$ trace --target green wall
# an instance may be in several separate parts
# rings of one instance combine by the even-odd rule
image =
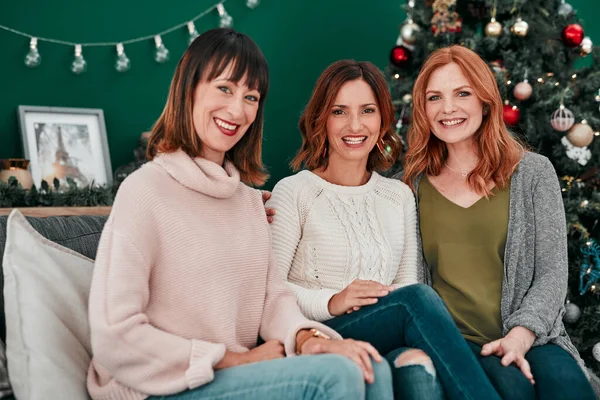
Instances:
[[[256,10],[246,9],[244,0],[230,0],[224,4],[234,19],[234,28],[250,35],[263,50],[271,69],[271,89],[266,107],[264,159],[273,177],[265,187],[270,188],[280,179],[290,174],[287,164],[301,143],[296,126],[298,118],[321,71],[333,61],[344,58],[372,61],[382,69],[387,65],[388,52],[395,42],[403,16],[400,0],[264,0]],[[73,56],[73,48],[43,42],[38,45],[43,59],[40,67],[28,70],[22,61],[29,45],[26,38],[0,30],[0,158],[19,157],[23,155],[16,111],[18,105],[100,108],[104,111],[113,169],[132,160],[134,148],[141,132],[148,130],[161,112],[176,63],[187,45],[187,30],[183,28],[162,38],[171,53],[171,61],[161,65],[153,61],[153,40],[126,46],[125,50],[132,63],[132,69],[124,74],[116,73],[114,66],[115,48],[84,48],[84,56],[88,63],[88,71],[80,76],[73,75],[69,69]],[[93,3],[71,0],[54,1],[31,0],[3,2],[0,23],[38,36],[57,38],[69,41],[117,41],[155,33],[191,18],[213,4],[216,0],[172,1],[108,0]],[[572,4],[588,22],[586,33],[600,45],[600,27],[593,24],[592,16],[600,17],[594,0],[572,0]],[[199,32],[217,26],[218,16],[214,12],[196,21]]]

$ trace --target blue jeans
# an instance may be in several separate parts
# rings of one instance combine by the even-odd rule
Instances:
[[[331,354],[318,355],[298,356],[248,364],[215,371],[214,381],[197,388],[169,396],[150,396],[149,400],[279,400],[283,399],[296,400],[365,400],[392,399],[391,371],[386,361],[379,363],[373,362],[375,376],[373,384],[366,384],[360,369],[354,362],[343,356]]]
[[[432,360],[446,396],[450,400],[500,400],[499,396],[458,330],[443,301],[431,287],[421,284],[400,288],[379,299],[378,303],[362,308],[358,311],[329,320],[325,323],[345,337],[370,342],[382,355],[390,355],[395,360],[394,351],[398,354],[404,347],[420,349],[425,352]],[[412,378],[401,375],[411,373],[403,368],[393,368],[396,392],[401,391],[400,382]],[[421,367],[412,369],[414,373],[424,377]],[[411,382],[402,384],[410,387]],[[436,385],[431,382],[429,388]]]
[[[501,364],[501,358],[494,356],[480,356],[481,346],[468,342],[473,352],[479,360],[484,370],[499,393],[504,400],[595,400],[596,398],[590,385],[582,370],[577,363],[565,350],[554,344],[548,344],[534,347],[527,353],[525,358],[529,362],[535,383],[535,387],[514,364],[506,367]]]

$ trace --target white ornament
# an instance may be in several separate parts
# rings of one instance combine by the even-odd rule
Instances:
[[[569,302],[565,306],[565,315],[564,313],[563,320],[567,323],[572,324],[576,323],[579,319],[581,315],[581,311],[579,307],[575,304]]]
[[[420,31],[420,27],[411,19],[409,18],[406,23],[401,27],[400,32],[400,36],[404,43],[412,45],[416,42],[416,34]]]
[[[593,43],[590,37],[586,36],[586,38],[585,36],[580,44],[580,55],[584,56],[590,54],[593,50]]]
[[[586,147],[581,147],[573,146],[566,136],[562,136],[561,143],[565,146],[566,150],[566,155],[571,159],[578,162],[580,165],[585,166],[592,156],[591,151]]]
[[[551,117],[551,122],[550,120],[552,126],[555,130],[563,132],[568,130],[574,125],[575,119],[573,113],[562,104],[561,104],[559,108],[553,113]]]
[[[598,343],[597,343],[593,346],[592,351],[593,357],[594,357],[596,361],[600,362],[600,342]]]
[[[563,0],[560,5],[558,10],[558,14],[561,16],[566,18],[566,17],[570,16],[573,12],[573,8],[569,3],[565,3],[564,0]]]

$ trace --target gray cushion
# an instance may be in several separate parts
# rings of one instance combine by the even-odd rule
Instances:
[[[99,240],[105,223],[108,217],[104,216],[69,216],[67,217],[54,217],[42,218],[26,217],[30,224],[41,234],[48,239],[63,246],[73,250],[91,259],[95,259]],[[0,263],[0,294],[3,294],[3,278],[2,261],[4,252],[6,237],[6,230],[7,216],[0,216]],[[6,332],[3,295],[0,295],[0,339],[5,342],[6,336]]]

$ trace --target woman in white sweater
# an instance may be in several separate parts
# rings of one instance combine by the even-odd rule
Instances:
[[[393,108],[383,74],[371,63],[343,60],[330,65],[320,77],[299,123],[304,145],[291,164],[296,170],[303,166],[307,169],[278,182],[266,207],[276,209],[277,214],[272,224],[273,243],[282,275],[296,294],[301,309],[307,317],[324,323],[346,336],[370,342],[392,364],[395,396],[404,399],[443,399],[445,393],[448,399],[490,399],[498,397],[469,348],[464,343],[442,301],[432,289],[422,284],[417,272],[416,211],[414,197],[409,187],[399,181],[386,178],[375,172],[387,169],[398,156],[401,146],[393,129]]]

